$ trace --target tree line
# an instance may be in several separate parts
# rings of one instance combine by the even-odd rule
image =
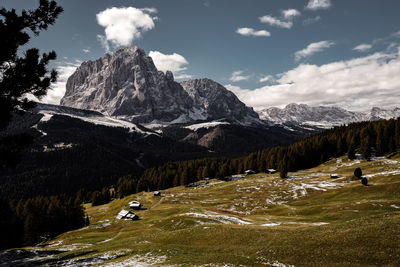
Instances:
[[[276,147],[252,153],[245,157],[233,159],[223,158],[208,158],[178,162],[171,162],[158,167],[148,169],[140,176],[134,174],[122,177],[118,180],[116,187],[118,194],[122,196],[142,191],[159,190],[181,185],[186,185],[204,178],[218,178],[223,179],[230,175],[242,173],[249,169],[259,172],[263,172],[267,169],[275,169],[279,171],[281,177],[285,178],[288,172],[314,167],[333,157],[347,155],[349,159],[354,159],[358,151],[365,159],[369,160],[373,154],[381,156],[387,153],[396,151],[400,145],[400,118],[394,119],[370,122],[353,123],[347,126],[339,126],[316,134],[288,146]]]
[[[85,215],[80,199],[63,196],[56,196],[46,197],[41,196],[30,199],[15,201],[0,200],[0,249],[30,245],[47,240],[59,234],[70,230],[77,229],[89,224],[89,218]]]

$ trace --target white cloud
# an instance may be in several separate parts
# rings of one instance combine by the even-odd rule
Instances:
[[[74,62],[62,62],[56,69],[58,73],[58,77],[57,82],[53,83],[48,91],[46,96],[43,97],[40,101],[40,102],[44,103],[55,104],[59,104],[60,99],[64,96],[66,88],[66,84],[69,77],[74,73],[77,68],[81,65],[82,61],[77,60]]]
[[[257,108],[275,106],[282,107],[292,102],[303,103],[311,105],[337,105],[352,110],[366,111],[375,106],[386,108],[392,108],[399,105],[400,101],[400,78],[398,74],[400,67],[400,47],[399,45],[397,51],[376,53],[363,57],[321,65],[302,64],[295,68],[279,75],[280,77],[274,85],[265,86],[254,90],[240,88],[229,84],[226,87],[236,93],[240,99],[248,105]]]
[[[231,84],[226,84],[228,85],[224,85],[224,87],[236,94],[236,95],[239,99],[245,103],[250,106],[252,106],[252,101],[247,101],[249,100],[248,97],[253,91],[249,89],[245,89]]]
[[[141,8],[139,9],[145,13],[149,13],[151,14],[154,13],[158,13],[158,10],[155,8],[151,8],[145,7],[147,8]]]
[[[90,53],[90,49],[83,49],[82,51],[85,53]]]
[[[328,41],[320,41],[322,42],[317,42],[309,44],[305,49],[300,50],[295,53],[295,60],[298,61],[302,59],[303,58],[308,57],[324,50],[325,49],[330,47],[334,45],[334,42]]]
[[[309,1],[306,7],[304,8],[306,9],[316,11],[314,10],[327,9],[331,7],[331,5],[332,5],[330,0],[309,0]]]
[[[308,18],[303,21],[303,25],[309,25],[317,22],[321,20],[321,17],[319,16],[315,16],[317,17]]]
[[[236,30],[236,34],[237,33],[244,36],[258,36],[269,37],[271,35],[270,32],[269,32],[265,30],[261,30],[257,31],[252,28],[248,28],[244,27],[245,28],[239,28]]]
[[[188,62],[182,55],[176,53],[170,54],[164,54],[158,51],[150,51],[149,54],[158,70],[160,70],[164,72],[169,71],[173,72],[174,75],[176,79],[192,78],[190,77],[192,76],[184,73],[183,72],[188,69],[187,68]]]
[[[284,18],[289,20],[293,19],[293,18],[301,15],[301,14],[298,10],[294,9],[286,9],[288,10],[284,10],[283,9],[282,14]]]
[[[153,8],[146,8],[140,9],[132,7],[120,7],[122,8],[113,7],[105,10],[97,14],[96,17],[98,24],[105,27],[105,36],[98,35],[98,38],[107,51],[107,49],[109,50],[108,40],[115,46],[128,46],[135,40],[141,38],[143,32],[149,31],[155,27],[153,19],[148,13],[153,13],[158,11]],[[104,45],[106,41],[108,45]]]
[[[364,52],[370,50],[372,47],[372,45],[368,44],[361,44],[353,48],[353,50],[361,52]]]
[[[290,29],[293,25],[293,22],[291,21],[284,21],[277,18],[273,17],[269,15],[264,15],[266,16],[259,17],[260,22],[268,24],[272,26],[276,26],[277,27]]]
[[[263,83],[269,81],[270,81],[270,82],[274,80],[272,79],[274,79],[272,75],[267,75],[265,76],[264,76],[258,80],[260,81],[258,82]]]
[[[301,15],[300,11],[299,11],[295,9],[287,9],[281,11],[281,18],[277,18],[270,15],[265,15],[261,17],[259,17],[260,22],[268,24],[272,26],[289,29],[292,28],[294,18]]]
[[[233,82],[237,82],[246,80],[250,79],[251,76],[249,75],[243,75],[244,71],[240,70],[232,72],[231,76],[229,80]]]

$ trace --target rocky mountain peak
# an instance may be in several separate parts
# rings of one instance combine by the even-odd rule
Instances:
[[[192,101],[185,91],[181,87],[178,83],[174,82],[172,73],[168,72],[165,74],[156,68],[151,57],[146,56],[144,50],[135,46],[120,49],[111,55],[106,55],[102,58],[95,61],[84,62],[67,81],[66,92],[61,101],[61,105],[77,108],[100,111],[109,115],[120,116],[124,116],[135,122],[149,122],[153,120],[171,121],[180,117],[182,113],[190,109],[192,105]]]
[[[147,56],[144,50],[136,46],[130,46],[119,50],[111,55],[107,54],[99,60],[83,62],[69,78],[67,82],[65,95],[61,100],[61,105],[76,108],[97,111],[137,123],[164,123],[183,123],[201,120],[217,120],[222,119],[243,124],[252,124],[258,120],[258,114],[244,104],[231,92],[221,85],[209,79],[196,79],[187,81],[180,84],[174,81],[174,77],[171,71],[164,73],[157,70],[151,57]]]
[[[253,124],[259,120],[259,116],[252,108],[248,107],[238,99],[236,95],[217,82],[207,78],[200,79],[193,79],[179,83],[194,101],[194,105],[197,109],[202,110],[207,114],[209,120],[214,120],[223,118],[232,122],[238,122],[241,124]]]

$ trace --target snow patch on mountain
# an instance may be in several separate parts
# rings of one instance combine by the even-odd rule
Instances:
[[[209,129],[210,128],[215,127],[219,125],[228,125],[231,123],[219,121],[213,121],[211,122],[207,122],[203,123],[193,124],[189,126],[184,127],[184,128],[189,129],[193,131],[196,131],[203,128]]]
[[[147,131],[142,127],[130,122],[113,117],[103,115],[103,114],[95,112],[82,110],[66,107],[54,105],[42,104],[37,104],[39,105],[35,108],[38,113],[43,115],[39,123],[43,123],[49,121],[54,114],[62,115],[82,120],[93,124],[106,126],[113,127],[118,127],[125,128],[129,130],[129,132],[135,132],[140,133],[145,135],[154,134],[158,134],[151,131]]]

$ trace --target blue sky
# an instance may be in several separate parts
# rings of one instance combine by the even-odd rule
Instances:
[[[206,77],[213,79],[235,92],[242,101],[256,108],[285,105],[294,102],[315,105],[335,105],[354,110],[367,110],[374,106],[389,108],[395,107],[400,99],[400,15],[400,0],[254,0],[250,1],[230,0],[131,0],[116,1],[94,0],[65,0],[57,2],[65,9],[54,26],[31,41],[29,46],[38,47],[43,51],[55,50],[59,58],[54,65],[60,71],[60,79],[45,101],[56,103],[63,93],[66,79],[81,61],[92,60],[103,56],[107,49],[111,52],[128,44],[139,46],[152,56],[158,68],[162,70],[171,69],[179,80]],[[1,0],[5,8],[30,9],[37,5],[37,1],[27,0]]]

